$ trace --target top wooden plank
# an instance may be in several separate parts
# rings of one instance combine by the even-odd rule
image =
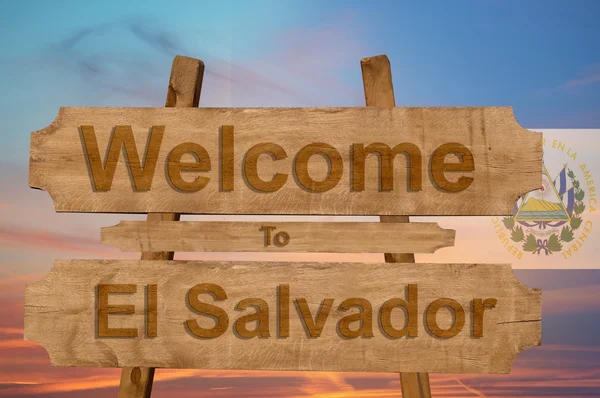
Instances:
[[[456,215],[509,215],[518,197],[541,186],[542,134],[527,131],[517,123],[510,107],[390,108],[345,108],[61,108],[56,120],[45,129],[31,133],[30,186],[48,191],[58,212],[92,212],[125,213],[170,212],[194,214]]]

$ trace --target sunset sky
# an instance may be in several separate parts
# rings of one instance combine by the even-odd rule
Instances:
[[[418,262],[511,262],[520,281],[529,286],[543,289],[543,346],[524,351],[515,361],[511,375],[431,375],[433,397],[563,397],[600,396],[600,290],[598,213],[594,208],[594,175],[600,175],[600,25],[598,1],[458,1],[430,4],[421,2],[297,1],[230,1],[194,1],[173,3],[163,1],[129,2],[33,1],[3,2],[0,14],[0,74],[2,132],[0,141],[0,396],[78,397],[84,394],[89,398],[117,395],[119,369],[53,368],[43,347],[23,339],[24,285],[40,280],[50,271],[54,259],[87,258],[140,258],[138,253],[124,253],[99,243],[100,227],[114,225],[123,219],[142,220],[143,216],[56,214],[48,194],[28,188],[29,133],[51,124],[61,106],[164,106],[172,58],[180,54],[203,60],[206,66],[200,106],[216,107],[309,106],[364,106],[359,59],[385,53],[391,59],[396,106],[513,106],[517,121],[526,128],[545,133],[544,160],[551,174],[556,175],[566,163],[586,185],[585,212],[581,215],[591,228],[576,250],[567,244],[560,253],[523,254],[520,258],[510,253],[499,234],[507,233],[493,217],[419,218],[412,221],[435,221],[445,228],[457,229],[456,247],[417,257]],[[157,370],[153,397],[304,397],[399,397],[400,393],[398,374]],[[382,261],[383,255],[278,255],[209,253],[197,254],[176,254],[176,259],[232,260],[236,259]],[[228,217],[184,217],[184,219],[224,220]],[[306,220],[338,221],[345,218],[315,217]],[[376,221],[375,217],[360,217],[360,221]]]

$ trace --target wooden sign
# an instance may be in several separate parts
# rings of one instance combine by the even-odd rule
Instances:
[[[484,264],[303,263],[69,260],[56,262],[52,271],[45,279],[26,287],[25,338],[44,345],[54,365],[60,366],[190,368],[400,372],[508,373],[516,355],[523,349],[540,344],[541,291],[524,286],[514,278],[510,265]]]
[[[509,264],[414,264],[414,253],[428,253],[453,244],[455,232],[431,223],[407,224],[409,215],[510,215],[518,197],[541,186],[542,135],[521,128],[509,107],[395,108],[389,59],[381,56],[361,60],[367,108],[184,108],[198,106],[204,66],[200,60],[175,57],[165,106],[182,108],[61,108],[53,124],[31,135],[29,186],[48,191],[59,212],[148,213],[148,222],[125,222],[102,230],[102,243],[115,245],[126,251],[142,251],[142,261],[58,260],[47,278],[26,287],[24,338],[43,344],[56,366],[122,367],[119,397],[149,398],[155,368],[174,368],[400,372],[403,398],[431,398],[428,373],[508,373],[518,352],[541,343],[541,291],[524,286],[514,278]],[[173,261],[174,251],[383,253],[387,263],[310,263]],[[220,222],[179,222],[180,214],[379,215],[382,223]]]
[[[389,224],[366,222],[176,222],[169,221],[159,222],[145,222],[123,221],[116,226],[102,228],[101,235],[102,243],[118,246],[122,251],[153,252],[302,252],[357,253],[413,252],[422,253],[432,253],[440,248],[454,245],[455,231],[441,228],[435,223]]]
[[[162,108],[61,108],[57,119],[48,127],[31,135],[30,186],[48,191],[58,212],[166,212],[201,214],[310,214],[383,215],[509,215],[518,197],[541,186],[542,134],[528,131],[518,125],[510,107],[448,108],[264,108],[260,109]]]

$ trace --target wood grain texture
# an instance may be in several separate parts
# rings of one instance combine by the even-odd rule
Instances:
[[[390,61],[386,55],[382,55],[362,59],[361,64],[365,101],[367,107],[395,107],[395,101]],[[385,252],[384,255],[386,262],[403,262],[414,263],[415,260],[413,252],[399,253]],[[409,222],[409,216],[381,216],[380,221],[384,223],[405,223]]]
[[[366,106],[377,107],[390,107],[395,106],[395,100],[390,61],[386,55],[378,56],[361,59],[361,66]],[[401,389],[403,398],[431,398],[431,392],[428,373],[404,372],[400,374]],[[410,251],[385,252],[384,256],[385,262],[396,263],[415,263],[414,250]],[[381,216],[379,220],[383,223],[409,223],[409,216]]]
[[[151,391],[155,372],[155,368],[148,368],[133,367],[129,368],[123,368],[121,372],[120,383],[118,394],[118,398],[149,398],[151,395]]]
[[[516,355],[525,348],[540,344],[541,291],[524,286],[516,280],[509,265],[485,264],[302,263],[157,261],[57,260],[51,273],[43,280],[26,287],[25,312],[25,338],[43,344],[55,366],[192,368],[396,372],[508,373]],[[364,298],[372,304],[374,319],[384,302],[395,297],[405,299],[408,284],[418,286],[418,337],[387,338],[379,327],[379,321],[373,320],[374,337],[347,339],[338,335],[336,325],[350,311],[339,311],[338,306],[348,298]],[[138,294],[114,294],[109,299],[111,305],[135,305],[134,315],[114,315],[109,320],[110,328],[138,328],[140,335],[135,338],[98,338],[95,333],[97,284],[138,284]],[[194,337],[185,326],[186,320],[195,320],[203,328],[215,328],[214,320],[193,311],[186,303],[187,294],[195,285],[204,283],[219,285],[226,292],[227,300],[219,301],[204,293],[200,299],[225,311],[229,317],[229,326],[220,337],[205,339]],[[428,305],[440,298],[452,298],[462,305],[466,312],[465,328],[453,338],[438,339],[424,329],[424,318]],[[269,304],[269,328],[272,337],[244,339],[234,334],[235,320],[249,312],[234,309],[241,300],[258,297]],[[334,300],[328,317],[318,338],[309,338],[295,305],[296,299],[305,299],[317,328],[321,323],[317,315],[327,298]],[[147,338],[143,336],[145,317],[143,285],[157,284],[157,337]],[[277,289],[278,285],[290,285],[289,338],[277,338]],[[497,298],[496,308],[485,310],[483,338],[474,338],[471,334],[471,305],[473,298]],[[440,327],[447,328],[451,322],[451,312],[441,309],[436,317]],[[398,328],[404,326],[404,311],[397,309],[392,312],[391,324]]]
[[[400,252],[434,253],[437,249],[454,245],[455,230],[441,228],[435,223],[418,223],[402,225],[362,222],[190,222],[147,222],[123,221],[116,226],[101,228],[101,243],[117,246],[123,251],[133,252],[137,251],[216,252],[312,252],[335,253],[365,253]],[[285,245],[276,242],[277,234],[287,233],[289,237]]]
[[[48,128],[31,134],[30,186],[47,190],[53,199],[57,211],[84,212],[169,212],[199,214],[315,214],[380,215],[511,215],[516,198],[541,185],[541,134],[527,131],[517,124],[510,107],[436,108],[365,107],[361,108],[265,108],[259,109],[213,108],[61,108],[57,118]],[[122,155],[118,159],[110,191],[94,191],[80,131],[81,125],[93,125],[96,136],[99,156],[103,158],[115,125],[131,126],[134,141],[142,160],[151,126],[165,126],[150,191],[135,191]],[[422,188],[417,191],[407,191],[407,164],[404,155],[399,154],[394,162],[393,191],[380,191],[378,155],[369,152],[365,159],[365,191],[352,191],[350,159],[353,143],[371,144],[380,143],[392,148],[404,142],[413,143],[421,152]],[[429,169],[432,155],[438,146],[455,141],[473,153],[475,170],[467,173],[474,179],[465,191],[449,193],[438,188],[432,183]],[[191,141],[202,146],[211,159],[211,171],[186,172],[185,179],[210,178],[203,190],[183,192],[169,183],[166,161],[174,147]],[[264,192],[252,186],[253,170],[242,170],[246,153],[254,146],[261,143],[277,145],[285,152],[286,157],[266,153],[257,158],[257,175],[270,184]],[[304,155],[316,149],[304,148],[320,141],[341,155],[341,160],[333,156],[335,167],[330,175],[327,161],[320,155],[311,156],[307,168],[310,178],[295,175],[303,172]],[[234,126],[233,164],[219,165],[219,135],[223,126]],[[141,185],[147,177],[140,169],[136,169]],[[457,172],[446,172],[447,179],[458,179]],[[229,190],[223,190],[219,181],[224,178]],[[233,174],[221,177],[222,171],[232,170]],[[334,187],[332,182],[339,177],[340,181]],[[248,181],[243,178],[244,174],[251,176]]]
[[[402,372],[400,375],[401,388],[402,392],[402,398],[432,398],[429,376],[429,373],[407,372]]]
[[[204,65],[202,61],[187,57],[177,56],[173,59],[165,107],[198,107],[204,72]],[[122,369],[118,397],[123,398],[150,398],[155,370],[155,368],[146,368],[134,367]],[[172,260],[174,256],[173,252],[144,251],[141,255],[141,260]],[[180,220],[180,215],[175,213],[152,213],[147,216],[147,222],[170,221],[176,221]]]

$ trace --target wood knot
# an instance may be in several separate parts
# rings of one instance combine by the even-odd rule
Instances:
[[[130,379],[133,384],[137,384],[140,382],[141,378],[141,369],[138,367],[134,367],[131,371],[130,375]]]

